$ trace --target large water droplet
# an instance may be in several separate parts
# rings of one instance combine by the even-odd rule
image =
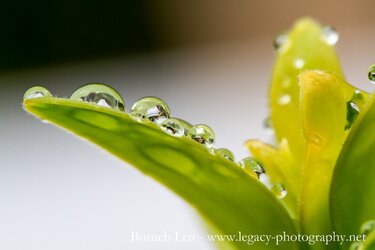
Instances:
[[[178,137],[184,135],[184,129],[182,125],[178,119],[171,118],[169,119],[165,119],[162,123],[161,121],[160,127],[163,131],[171,135]]]
[[[125,110],[124,100],[118,92],[112,88],[104,84],[98,83],[90,83],[79,88],[71,95],[70,99],[75,100],[80,100],[85,102],[94,103],[100,106],[115,109],[121,111]]]
[[[146,97],[139,99],[132,107],[131,111],[131,115],[137,118],[146,119],[146,118],[153,122],[159,124],[165,120],[166,119],[170,118],[170,110],[166,103],[161,99],[156,97]]]
[[[338,42],[339,38],[339,34],[338,33],[333,27],[329,26],[326,26],[322,28],[322,37],[325,42],[330,45],[334,45]]]
[[[38,98],[46,96],[52,96],[52,95],[49,91],[49,90],[41,86],[35,86],[30,88],[25,92],[24,97],[24,99],[29,99]]]
[[[243,169],[248,173],[253,176],[259,178],[261,174],[265,174],[265,171],[261,164],[252,157],[247,157],[238,162],[239,166]]]
[[[369,67],[368,72],[368,78],[371,82],[371,83],[375,84],[375,64],[373,64]]]
[[[184,130],[184,135],[187,136],[190,130],[193,126],[188,122],[182,119],[177,118],[173,118],[179,121]]]
[[[277,183],[277,184],[272,185],[272,188],[271,189],[273,193],[274,193],[276,197],[280,199],[284,198],[287,194],[287,190],[285,188],[281,183]]]
[[[284,94],[280,96],[278,100],[278,103],[281,105],[285,105],[289,104],[291,100],[291,96],[288,94]]]
[[[234,156],[232,152],[228,149],[224,148],[220,148],[216,150],[215,153],[220,156],[225,158],[231,161],[234,161]]]
[[[288,41],[288,35],[284,33],[282,34],[281,34],[275,37],[273,41],[273,46],[276,51],[279,51],[284,44]]]
[[[352,125],[357,117],[359,113],[360,112],[358,107],[355,102],[351,101],[347,102],[347,124],[345,126],[345,130],[349,129],[353,126]]]
[[[375,220],[370,220],[365,222],[361,225],[360,232],[360,233],[367,236],[371,233],[375,231]]]
[[[362,250],[363,248],[363,243],[361,242],[354,242],[350,245],[349,250]]]
[[[305,63],[303,59],[299,58],[294,61],[294,65],[296,69],[302,69],[304,67]]]
[[[215,141],[215,135],[212,129],[208,126],[203,124],[198,124],[200,125],[196,125],[191,128],[187,136],[194,140],[210,149],[214,147]]]

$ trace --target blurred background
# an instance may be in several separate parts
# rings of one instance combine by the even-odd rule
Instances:
[[[272,42],[275,35],[288,29],[298,17],[309,16],[337,28],[341,36],[337,48],[348,81],[368,91],[373,89],[367,80],[367,67],[375,61],[374,0],[315,1],[305,2],[295,0],[273,1],[184,1],[86,1],[55,0],[27,1],[2,1],[0,12],[0,138],[0,249],[14,250],[81,249],[214,249],[205,239],[189,242],[131,242],[131,231],[148,234],[175,233],[205,236],[205,228],[193,210],[184,201],[156,182],[102,151],[48,124],[44,124],[24,112],[21,105],[24,92],[32,85],[42,84],[59,97],[69,96],[77,87],[89,82],[101,82],[109,84],[123,94],[128,110],[138,98],[149,95],[161,97],[169,104],[173,115],[187,120],[194,124],[206,123],[216,131],[217,146],[232,149],[238,159],[249,154],[243,147],[244,140],[251,138],[269,139],[262,125],[267,115],[267,90],[274,57]]]

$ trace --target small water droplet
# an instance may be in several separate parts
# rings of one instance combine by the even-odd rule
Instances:
[[[275,37],[273,41],[273,46],[276,51],[279,51],[282,46],[288,41],[288,35],[284,33],[282,34],[281,34]]]
[[[265,173],[265,171],[261,164],[255,159],[252,157],[247,157],[238,162],[239,166],[243,169],[248,173],[253,176],[258,178],[259,180],[260,175]]]
[[[216,150],[215,153],[220,156],[225,158],[231,161],[234,161],[234,156],[232,152],[228,149],[224,148],[220,148]]]
[[[375,84],[375,64],[373,64],[369,67],[368,72],[368,78],[372,84]]]
[[[334,45],[338,42],[339,38],[339,34],[338,33],[333,27],[329,26],[326,26],[322,28],[322,37],[325,42],[329,45]]]
[[[266,117],[263,122],[263,127],[267,129],[271,129],[272,127],[271,117],[269,116],[270,117]]]
[[[156,97],[146,97],[139,99],[132,107],[131,111],[131,115],[137,118],[144,119],[148,119],[153,122],[159,124],[165,120],[166,119],[170,118],[170,110],[166,103],[161,99]]]
[[[362,101],[364,98],[362,93],[361,90],[356,89],[354,92],[352,99],[352,101],[356,102],[357,101]]]
[[[303,59],[299,58],[294,61],[294,65],[296,69],[302,69],[304,67],[305,63]]]
[[[349,250],[362,250],[363,248],[363,243],[361,242],[354,242],[350,245]]]
[[[24,99],[31,99],[43,97],[48,96],[52,96],[52,95],[49,91],[49,90],[44,87],[40,86],[36,86],[29,88],[25,93],[24,95]]]
[[[280,96],[278,100],[278,103],[281,105],[285,105],[289,104],[291,100],[291,96],[288,94],[284,94]]]
[[[161,121],[160,127],[163,131],[171,135],[178,137],[184,135],[184,129],[182,125],[178,119],[171,118],[169,119],[165,119],[162,123]]]
[[[350,129],[352,126],[359,113],[360,112],[358,107],[355,102],[351,101],[347,102],[347,124],[345,126],[345,130]]]
[[[90,103],[94,103],[100,106],[115,109],[121,111],[125,111],[124,101],[120,94],[115,90],[113,88],[101,83],[90,83],[79,88],[71,95],[70,99],[74,100],[78,100]]]
[[[188,137],[194,140],[210,149],[214,147],[215,141],[215,135],[212,129],[208,126],[203,124],[198,124],[200,125],[196,125],[191,128],[188,134]]]
[[[280,199],[284,198],[287,194],[287,192],[285,188],[282,184],[279,183],[272,185],[272,189],[271,187],[272,192],[276,195],[276,197]]]
[[[193,126],[188,122],[182,119],[177,118],[173,118],[179,121],[184,130],[184,135],[187,136],[190,130]]]
[[[375,231],[375,220],[370,220],[365,222],[361,225],[360,232],[360,233],[367,236],[371,233]]]

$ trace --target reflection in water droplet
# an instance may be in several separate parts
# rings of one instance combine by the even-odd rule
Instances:
[[[325,42],[330,45],[334,45],[338,42],[339,38],[339,34],[338,33],[333,27],[329,26],[326,26],[322,28],[322,37]]]
[[[264,168],[262,166],[257,160],[252,157],[247,157],[238,162],[239,166],[243,169],[248,173],[253,176],[258,178],[259,179],[261,174],[264,174],[265,172]]]
[[[234,161],[234,156],[232,152],[228,149],[224,148],[220,148],[216,150],[215,149],[215,153],[220,156],[225,158],[231,161]]]
[[[144,119],[148,119],[153,122],[159,124],[165,120],[165,119],[170,118],[170,110],[166,103],[162,100],[160,98],[154,97],[144,97],[137,101],[132,107],[131,111],[131,115],[137,118]]]
[[[121,96],[117,91],[110,87],[104,84],[98,83],[92,83],[83,86],[79,88],[71,95],[70,99],[74,100],[78,100],[91,103],[94,103],[100,106],[110,108],[121,111],[125,111],[125,107],[123,98]]]
[[[375,84],[375,64],[373,64],[369,67],[368,72],[368,78],[371,82],[371,83]]]
[[[363,248],[363,243],[361,242],[354,242],[350,245],[349,250],[362,250]]]
[[[301,69],[303,68],[305,63],[303,59],[299,58],[294,61],[294,65],[296,69]]]
[[[277,36],[276,36],[273,41],[273,46],[276,51],[279,51],[282,46],[286,43],[288,39],[288,35],[286,34],[281,34]]]
[[[277,184],[272,185],[272,189],[271,187],[272,192],[276,195],[276,197],[280,199],[284,198],[287,194],[287,192],[285,188],[282,184],[279,183]]]
[[[367,236],[371,233],[375,231],[375,220],[370,220],[365,222],[361,225],[360,232],[360,233]]]
[[[210,149],[214,147],[215,141],[215,135],[213,130],[208,126],[203,124],[198,124],[200,125],[196,125],[191,128],[188,134],[188,137],[196,141],[201,144]]]
[[[177,118],[173,118],[179,121],[184,130],[184,135],[187,136],[190,130],[193,126],[188,122],[182,119]]]
[[[49,90],[41,86],[35,86],[30,88],[25,92],[24,97],[24,99],[29,99],[38,98],[46,96],[52,96],[52,95],[49,91]]]
[[[291,100],[291,96],[288,94],[284,94],[280,96],[278,100],[278,103],[281,105],[285,105],[289,104]]]
[[[166,119],[160,124],[160,128],[165,132],[171,135],[178,137],[183,135],[184,133],[184,129],[179,120],[177,119],[169,118],[171,119]]]
[[[352,126],[359,113],[360,112],[358,107],[353,101],[349,101],[348,103],[347,101],[347,114],[346,116],[347,120],[347,124],[345,126],[345,130],[350,129]]]

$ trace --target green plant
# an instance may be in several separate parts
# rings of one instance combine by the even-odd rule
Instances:
[[[229,151],[213,149],[213,134],[208,127],[191,127],[182,120],[169,120],[169,108],[160,100],[151,98],[140,102],[131,115],[124,112],[123,100],[117,92],[104,85],[90,85],[76,91],[72,99],[55,98],[44,88],[38,87],[30,89],[25,95],[24,105],[25,109],[40,118],[64,128],[96,144],[167,186],[191,204],[207,222],[211,230],[221,234],[236,235],[239,231],[247,235],[278,235],[284,233],[290,235],[329,235],[333,232],[344,235],[367,234],[367,240],[353,244],[350,248],[375,249],[375,204],[373,200],[375,196],[375,158],[371,156],[375,146],[375,133],[372,127],[375,120],[374,96],[359,90],[345,82],[333,45],[337,40],[337,35],[333,29],[328,27],[321,28],[315,21],[307,18],[297,21],[290,33],[279,36],[275,41],[277,56],[271,84],[270,99],[270,120],[278,141],[277,148],[256,140],[249,140],[247,144],[254,158],[247,158],[236,164]],[[256,249],[348,249],[352,241],[309,244],[303,241],[282,241],[279,245],[258,243],[252,246]],[[247,241],[231,241],[217,244],[220,248],[248,249]],[[373,78],[374,70],[368,77]]]

